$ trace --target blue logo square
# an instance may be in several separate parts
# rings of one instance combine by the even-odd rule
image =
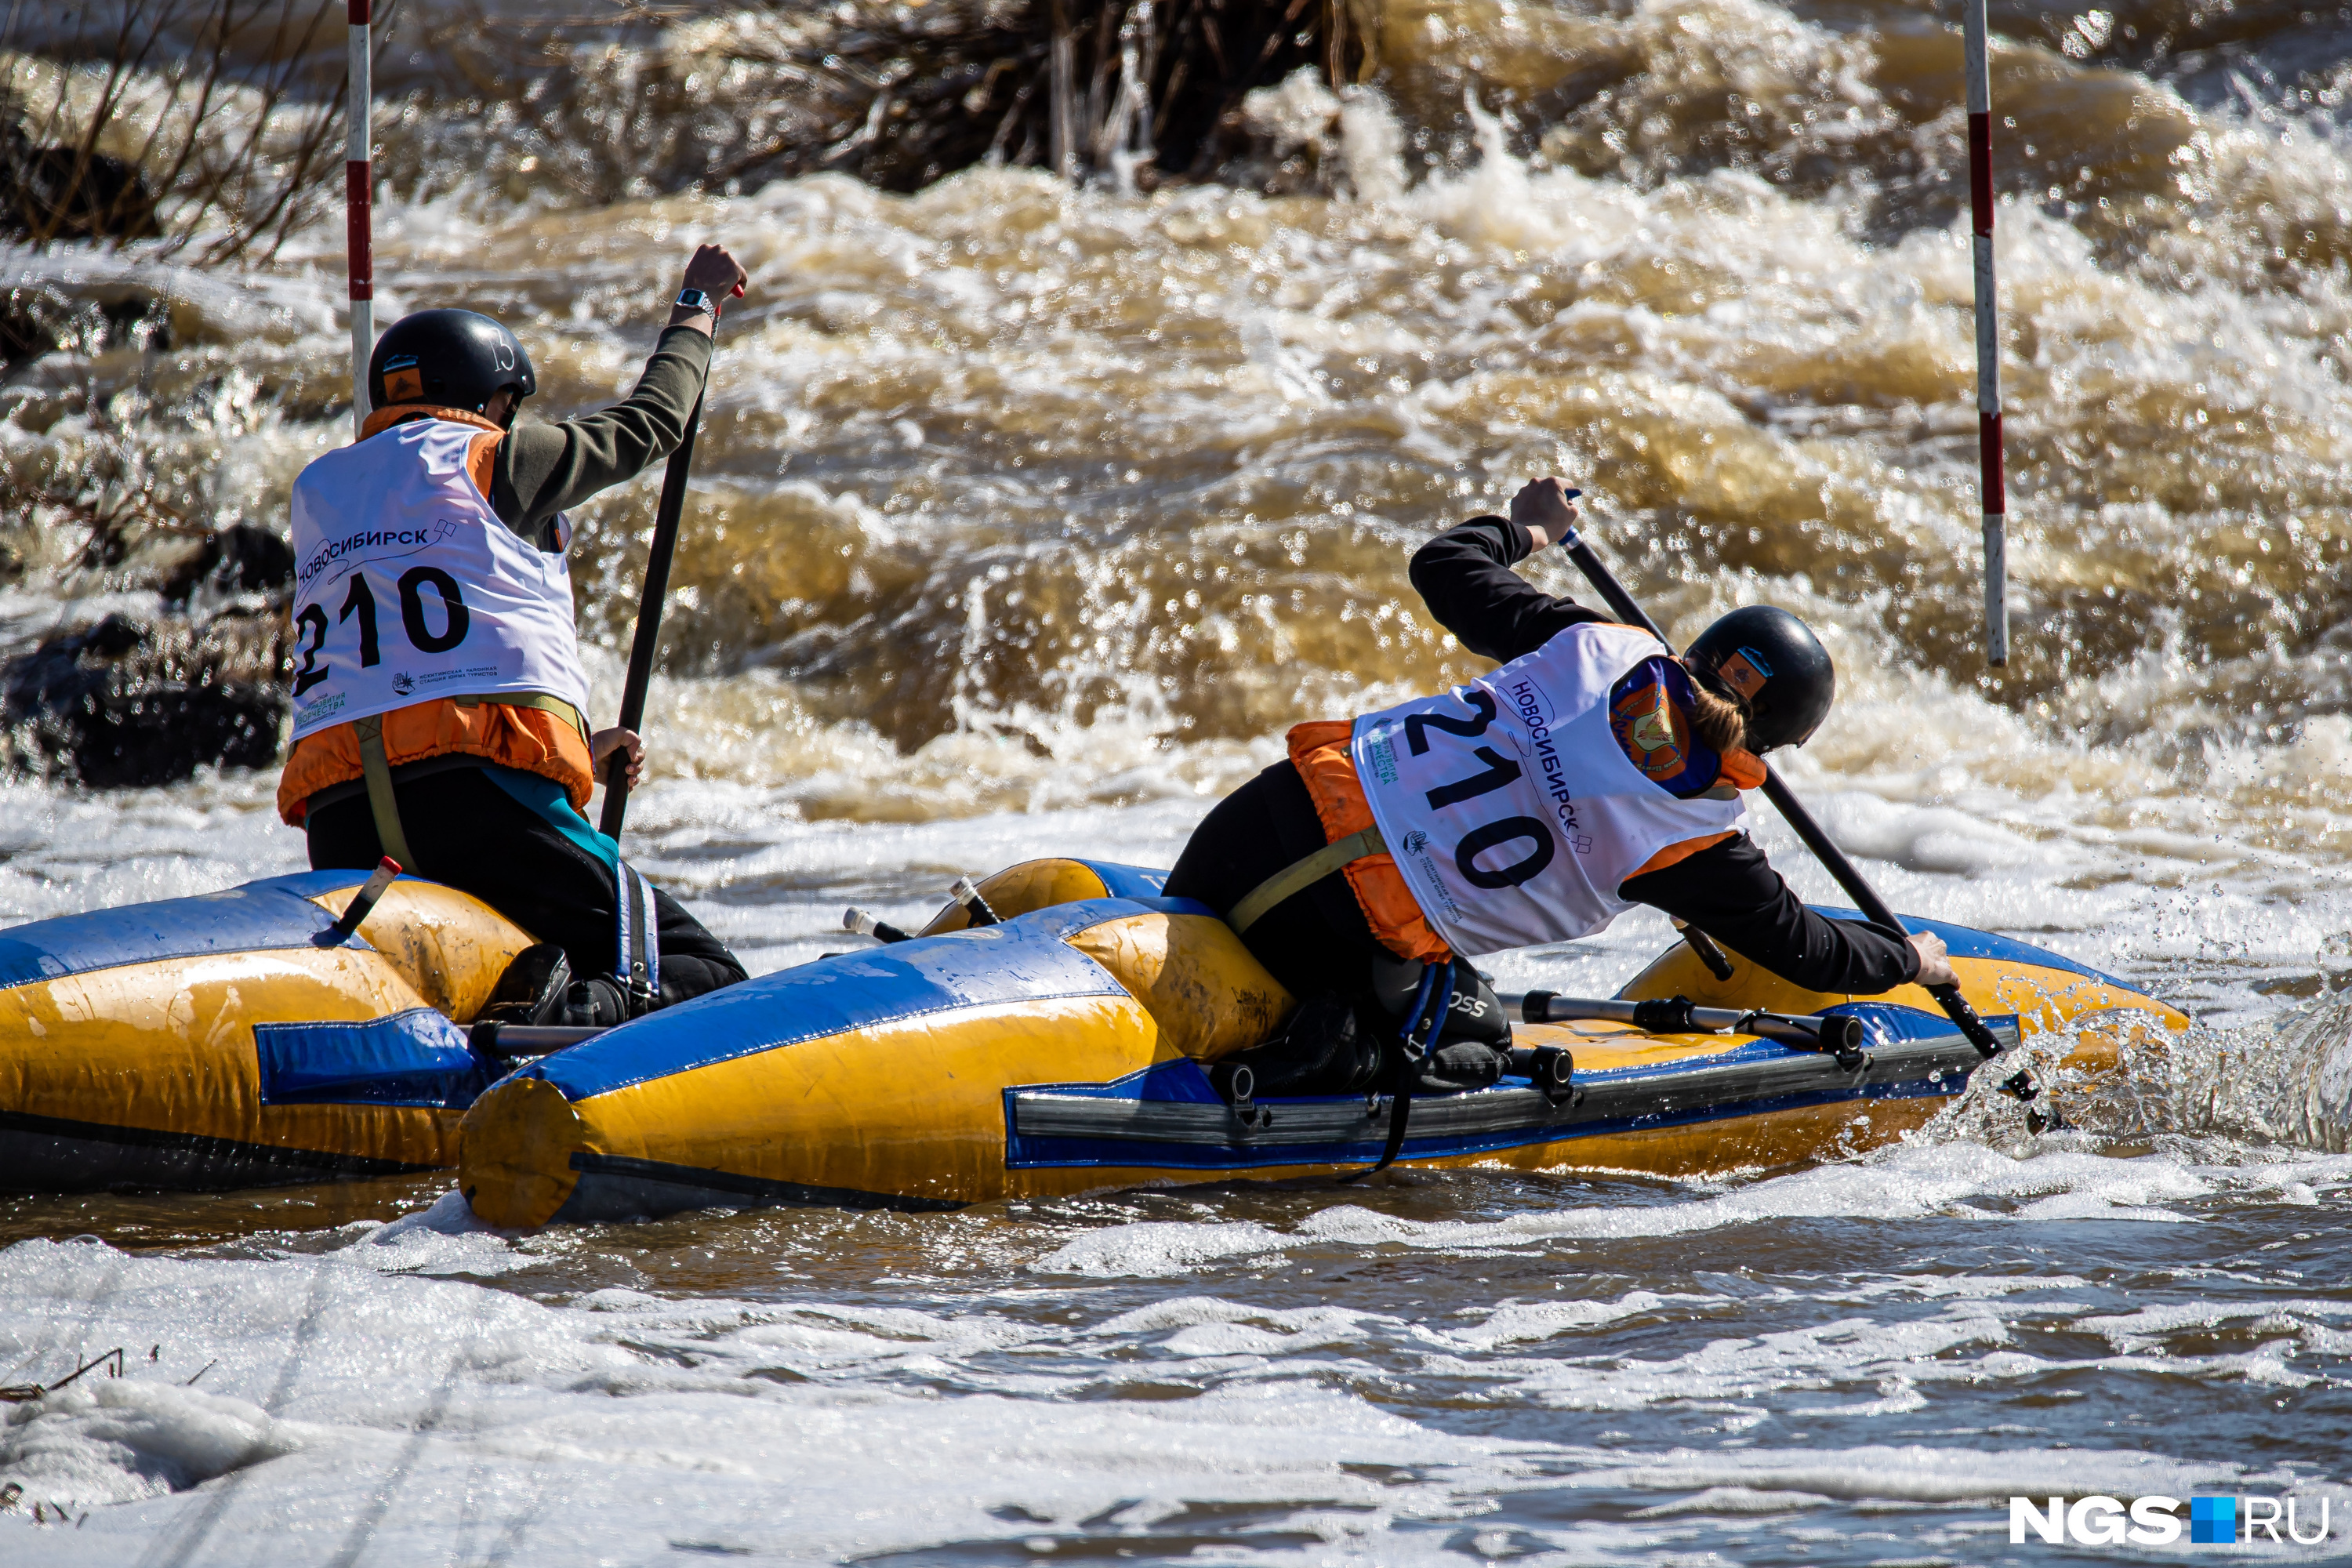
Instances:
[[[2236,1499],[2232,1497],[2198,1497],[2190,1500],[2190,1542],[2195,1543],[2234,1543],[2236,1540]]]

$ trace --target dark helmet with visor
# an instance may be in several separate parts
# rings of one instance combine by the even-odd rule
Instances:
[[[377,342],[369,363],[368,393],[373,408],[409,404],[425,404],[480,413],[497,393],[512,390],[517,403],[536,392],[535,372],[522,345],[504,325],[489,316],[468,310],[444,309],[411,313],[394,324]]]
[[[1806,742],[1827,716],[1834,700],[1835,676],[1830,656],[1811,630],[1794,615],[1769,605],[1754,605],[1735,610],[1717,621],[1686,648],[1683,660],[1713,689],[1740,704],[1747,716],[1750,748],[1759,752]]]

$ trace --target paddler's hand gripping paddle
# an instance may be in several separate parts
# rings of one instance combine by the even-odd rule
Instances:
[[[1908,934],[1906,926],[1795,797],[1780,777],[1766,763],[1764,794],[1872,923]],[[1645,629],[1671,651],[1674,645],[1624,589],[1572,526],[1559,541],[1570,560],[1603,597],[1622,622]],[[1931,987],[1929,993],[1958,1029],[1988,1058],[2005,1049],[1955,984]]]

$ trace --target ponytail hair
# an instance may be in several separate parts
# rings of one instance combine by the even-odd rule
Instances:
[[[1704,745],[1719,754],[1748,749],[1748,732],[1745,709],[1711,689],[1703,679],[1694,679],[1690,684],[1691,698],[1690,717],[1695,735]]]

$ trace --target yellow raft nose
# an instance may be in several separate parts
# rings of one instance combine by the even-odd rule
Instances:
[[[1160,1064],[1209,1062],[1267,1038],[1294,1003],[1222,921],[1202,910],[1101,897],[1107,878],[1083,867],[1097,895],[1034,917],[806,964],[648,1017],[534,1064],[487,1091],[463,1122],[459,1186],[485,1222],[527,1227],[553,1220],[631,1217],[712,1204],[813,1203],[923,1209],[954,1207],[1020,1192],[1067,1191],[1107,1184],[1101,1176],[1021,1173],[1007,1164],[1007,1085],[1114,1081]],[[986,891],[1002,910],[1017,907],[1018,886],[995,879]],[[1064,890],[1066,875],[1040,880],[1034,897]],[[1156,881],[1118,883],[1156,893]]]

